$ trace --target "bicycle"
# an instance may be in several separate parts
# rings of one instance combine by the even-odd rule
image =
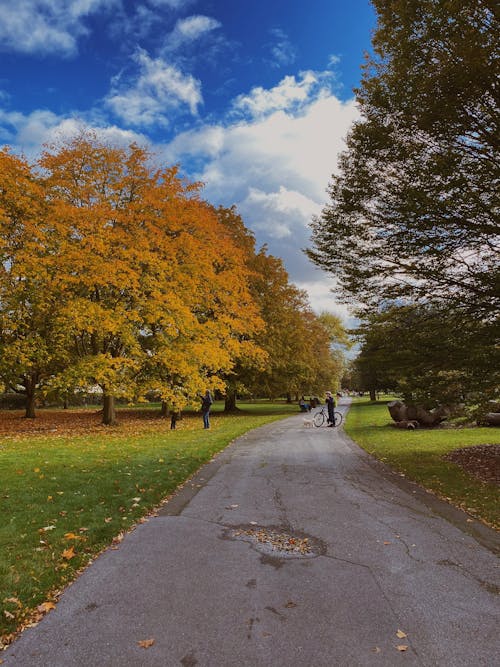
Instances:
[[[313,422],[315,427],[321,427],[324,423],[329,421],[328,415],[326,407],[322,407],[319,411],[316,412],[313,418]],[[343,418],[342,414],[338,411],[334,411],[335,427],[342,425]]]

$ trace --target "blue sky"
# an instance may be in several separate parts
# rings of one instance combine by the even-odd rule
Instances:
[[[313,307],[347,315],[330,294],[331,278],[312,266],[300,250],[309,244],[308,223],[327,201],[326,189],[348,128],[358,116],[351,89],[359,83],[363,53],[370,50],[370,36],[376,20],[368,0],[107,0],[0,0],[0,145],[7,144],[31,158],[37,155],[44,143],[73,133],[83,126],[93,128],[105,138],[121,144],[134,141],[151,146],[163,163],[180,163],[182,174],[205,183],[205,197],[216,205],[237,205],[248,227],[255,232],[259,245],[267,242],[270,252],[282,258],[293,282],[307,290]]]

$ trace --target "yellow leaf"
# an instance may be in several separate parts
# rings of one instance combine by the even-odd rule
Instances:
[[[407,651],[408,647],[407,645],[398,645],[397,648],[398,651],[403,652]]]
[[[79,536],[72,532],[69,532],[64,535],[65,539],[72,540],[77,540],[81,539],[80,536]]]
[[[138,645],[143,648],[146,649],[150,647],[155,643],[155,639],[151,638],[152,639],[141,640],[137,642]]]
[[[33,472],[38,473],[40,472],[40,469],[38,468],[34,468]]]
[[[407,634],[403,631],[399,629],[398,630],[396,634],[398,638],[403,638],[407,637]]]
[[[69,560],[75,556],[74,549],[74,547],[73,546],[66,549],[62,552],[62,557],[68,560]]]
[[[46,613],[51,610],[55,608],[57,606],[52,602],[44,602],[37,607],[37,610],[41,613]]]
[[[11,619],[10,620],[15,618],[14,614],[6,610],[4,610],[4,614],[7,619]]]

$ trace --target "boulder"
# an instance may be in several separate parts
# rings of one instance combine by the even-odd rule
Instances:
[[[445,406],[440,406],[429,411],[420,406],[411,405],[407,405],[401,401],[397,400],[387,404],[388,409],[392,418],[395,422],[410,421],[417,421],[420,425],[429,426],[434,426],[445,420],[450,413],[450,409]]]

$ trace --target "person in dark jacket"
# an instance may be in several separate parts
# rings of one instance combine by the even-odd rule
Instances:
[[[335,400],[331,392],[326,390],[326,404],[328,412],[328,427],[335,427],[335,415],[334,417]]]
[[[206,429],[210,428],[210,424],[209,417],[210,410],[213,400],[209,390],[207,390],[205,394],[202,398],[201,411],[202,412],[204,428]]]

